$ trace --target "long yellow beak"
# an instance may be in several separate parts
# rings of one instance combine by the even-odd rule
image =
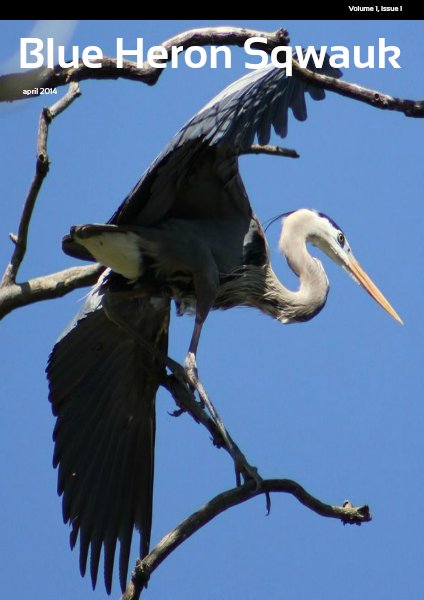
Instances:
[[[379,305],[391,315],[398,322],[403,325],[403,322],[397,313],[371,280],[353,256],[351,254],[348,267],[351,272],[363,287]]]

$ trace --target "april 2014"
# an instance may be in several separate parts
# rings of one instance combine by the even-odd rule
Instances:
[[[28,89],[24,89],[23,91],[23,95],[40,95],[47,94],[45,95],[53,94],[57,94],[57,89],[55,88],[40,88],[36,88]]]

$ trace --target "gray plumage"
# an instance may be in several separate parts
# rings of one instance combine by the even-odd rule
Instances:
[[[170,301],[174,298],[180,311],[196,311],[196,323],[190,350],[195,354],[202,324],[211,308],[225,309],[240,305],[255,306],[283,322],[309,319],[322,308],[329,290],[323,269],[312,258],[311,269],[317,264],[320,289],[312,305],[306,302],[307,297],[286,290],[274,275],[263,230],[251,208],[238,168],[238,153],[257,138],[260,144],[268,143],[272,128],[282,137],[286,136],[289,107],[298,120],[306,119],[305,91],[316,100],[324,98],[324,92],[285,74],[284,70],[271,67],[254,71],[227,88],[196,115],[180,130],[149,168],[106,225],[86,225],[73,228],[63,241],[64,252],[84,260],[98,260],[115,270],[106,270],[98,284],[90,293],[82,309],[54,347],[47,368],[52,409],[56,417],[54,465],[59,467],[58,493],[63,495],[63,518],[72,525],[71,542],[72,548],[80,535],[80,569],[85,574],[88,552],[91,547],[90,567],[93,587],[97,580],[100,552],[103,544],[105,551],[105,587],[110,593],[116,542],[120,541],[120,588],[125,589],[133,526],[141,532],[140,555],[145,556],[149,550],[152,510],[155,410],[155,395],[165,373],[164,365],[107,318],[104,309],[104,296],[113,292],[144,291],[148,296],[123,300],[119,304],[120,317],[163,354],[167,354]],[[338,77],[341,72],[330,67],[327,58],[321,72]]]

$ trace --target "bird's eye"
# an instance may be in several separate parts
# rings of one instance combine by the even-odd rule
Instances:
[[[344,237],[343,233],[339,233],[337,237],[337,239],[341,246],[343,246],[345,241],[345,235]]]

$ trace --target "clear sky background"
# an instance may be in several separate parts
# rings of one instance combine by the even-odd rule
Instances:
[[[301,124],[290,118],[287,140],[272,140],[300,152],[300,160],[260,156],[242,157],[241,171],[254,209],[263,222],[281,212],[311,206],[331,216],[344,230],[355,256],[405,321],[402,328],[334,264],[322,257],[332,287],[325,310],[309,323],[285,326],[248,308],[213,313],[203,331],[198,357],[200,376],[231,434],[263,477],[291,477],[323,501],[339,505],[346,498],[356,505],[369,503],[374,521],[357,528],[318,517],[290,497],[274,494],[268,518],[263,496],[227,512],[181,546],[154,574],[144,598],[252,599],[262,597],[302,600],[314,597],[335,600],[423,598],[423,457],[424,453],[423,360],[423,252],[424,121],[381,110],[328,93],[325,102],[307,100],[309,120]],[[106,221],[148,166],[184,122],[230,82],[244,74],[245,51],[232,48],[233,68],[167,68],[155,87],[124,81],[81,83],[82,97],[52,124],[49,135],[50,172],[41,191],[30,230],[28,254],[18,277],[21,281],[77,264],[61,252],[60,240],[73,224]],[[47,398],[46,361],[54,342],[79,307],[86,290],[80,290],[61,299],[16,310],[1,323],[0,520],[1,596],[9,599],[18,589],[33,598],[86,600],[105,597],[102,579],[93,594],[89,578],[80,578],[77,553],[69,551],[68,526],[63,525],[52,462],[54,421]],[[236,25],[271,31],[283,26],[290,30],[292,45],[375,47],[380,37],[401,49],[400,68],[344,69],[344,79],[396,96],[424,99],[424,21],[230,21],[225,19],[208,21],[81,21],[67,31],[45,30],[73,46],[100,45],[105,55],[115,55],[116,37],[123,37],[126,48],[135,48],[137,37],[143,37],[147,48],[189,28],[211,25]],[[153,543],[210,498],[234,485],[233,465],[225,452],[213,448],[206,431],[189,417],[171,418],[173,399],[160,392],[158,404]],[[38,120],[41,109],[51,99],[43,97],[0,107],[0,172],[1,190],[0,259],[3,271],[13,250],[7,233],[16,232],[22,205],[34,171]],[[1,21],[0,26],[0,71],[16,71],[20,37],[31,37],[34,21]],[[193,326],[192,318],[172,315],[170,356],[183,361]],[[267,230],[275,270],[285,285],[294,289],[298,283],[277,251],[279,224]],[[121,595],[116,580],[111,597]]]

